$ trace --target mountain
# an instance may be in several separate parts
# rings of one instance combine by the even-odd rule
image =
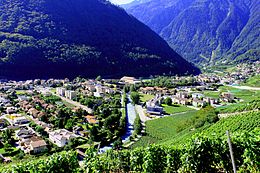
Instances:
[[[122,7],[127,9],[128,8],[132,7],[136,5],[140,5],[139,4],[148,2],[151,0],[136,0],[132,1],[132,2],[120,5]]]
[[[90,77],[100,75],[104,77],[115,77],[124,75],[143,76],[166,74],[183,74],[187,73],[194,74],[199,73],[199,69],[190,64],[170,48],[167,43],[154,32],[146,26],[133,17],[129,15],[121,8],[113,5],[109,2],[105,0],[0,0],[0,76],[4,77],[21,79],[26,78],[73,77],[80,75]]]
[[[218,62],[235,62],[251,60],[252,61],[259,60],[260,54],[260,4],[258,0],[150,0],[150,1],[129,7],[127,11],[134,16],[147,25],[165,39],[175,51],[191,62],[198,63],[214,64]]]

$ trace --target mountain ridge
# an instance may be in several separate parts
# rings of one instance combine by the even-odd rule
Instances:
[[[204,1],[200,0],[185,0],[183,1],[179,0],[169,1],[171,0],[159,1],[151,0],[148,2],[139,4],[126,9],[128,12],[150,27],[165,39],[174,50],[188,60],[195,63],[202,64],[200,63],[212,64],[221,62],[244,61],[251,60],[253,61],[259,59],[260,53],[260,12],[259,14],[260,3],[254,0],[236,0],[232,1],[226,0],[213,1],[207,0]]]
[[[99,75],[106,76],[120,76],[124,75],[143,76],[155,75],[173,73],[171,74],[199,73],[199,70],[191,64],[187,62],[169,47],[167,43],[159,37],[156,33],[121,9],[104,0],[37,0],[0,0],[0,10],[1,14],[0,21],[0,76],[17,77],[31,77],[35,78],[50,77],[74,77],[81,75],[90,77]],[[182,69],[179,64],[183,64]]]

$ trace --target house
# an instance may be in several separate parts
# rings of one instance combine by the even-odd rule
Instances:
[[[20,143],[22,151],[23,149],[25,153],[35,154],[40,153],[47,150],[47,143],[40,137],[35,135],[30,138],[23,140],[24,141]]]
[[[91,92],[95,92],[96,90],[95,85],[87,85],[85,86],[87,90]]]
[[[6,109],[6,113],[9,114],[15,113],[16,112],[16,108],[14,107],[7,107]]]
[[[172,97],[172,102],[180,105],[189,105],[190,104],[190,100],[186,98]]]
[[[16,132],[16,136],[19,140],[19,144],[23,142],[24,142],[24,140],[31,138],[33,135],[34,137],[35,132],[31,130],[25,129],[27,128],[23,128],[21,129]]]
[[[86,116],[85,117],[86,121],[91,124],[98,124],[98,120],[96,119],[97,117],[92,115],[88,115]]]
[[[181,98],[188,98],[189,97],[189,93],[187,92],[178,92],[177,94],[176,92],[176,97]]]
[[[22,116],[18,117],[14,117],[13,120],[13,124],[17,124],[17,125],[29,123],[30,122],[26,117]]]
[[[52,132],[49,132],[49,137],[50,141],[60,147],[62,147],[69,143],[71,139],[78,137],[73,133],[68,131],[69,130],[63,129],[59,129]]]
[[[232,102],[234,99],[234,95],[232,93],[228,92],[225,92],[221,94],[221,97],[222,101],[227,102]]]
[[[206,106],[207,103],[205,101],[197,99],[193,99],[192,104],[194,107],[202,107]]]
[[[203,98],[203,102],[204,101],[209,104],[211,105],[218,104],[219,103],[218,99],[214,98],[206,97],[207,98]]]
[[[28,111],[28,113],[34,117],[35,118],[37,118],[39,113],[41,113],[39,111],[34,108],[30,108]]]

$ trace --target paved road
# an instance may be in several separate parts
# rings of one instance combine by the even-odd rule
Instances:
[[[227,86],[233,87],[238,89],[247,90],[260,90],[260,88],[258,87],[242,86],[239,86],[229,85]]]
[[[93,113],[93,110],[89,108],[88,107],[83,105],[78,102],[76,102],[72,100],[66,98],[62,96],[56,94],[52,92],[52,94],[59,97],[63,100],[77,107],[79,107],[85,110],[89,113]]]
[[[81,104],[72,100],[66,98],[62,96],[56,94],[49,89],[51,88],[44,88],[40,87],[36,89],[39,89],[37,90],[43,93],[45,91],[47,91],[53,94],[54,95],[59,97],[63,100],[77,107],[79,107],[85,110],[89,113],[93,113],[93,110],[89,108],[88,107]]]
[[[142,122],[146,122],[147,121],[152,119],[150,118],[145,115],[144,110],[141,105],[136,105],[135,107],[137,112],[139,115]]]

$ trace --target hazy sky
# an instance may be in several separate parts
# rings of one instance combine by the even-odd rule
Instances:
[[[110,0],[112,3],[117,4],[124,4],[134,1],[132,0]]]

